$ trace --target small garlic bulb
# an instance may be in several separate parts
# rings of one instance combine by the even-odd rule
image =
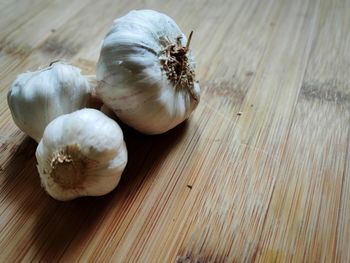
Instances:
[[[142,10],[138,11],[132,11],[126,15],[116,20],[104,40],[97,66],[96,76],[99,83],[96,91],[106,105],[113,110],[122,121],[132,127],[146,134],[157,134],[165,132],[187,119],[198,104],[200,95],[200,87],[195,78],[195,62],[189,47],[191,36],[188,41],[174,21],[164,14],[150,10]]]
[[[55,119],[48,125],[40,142],[36,150],[37,166],[40,176],[42,185],[50,196],[58,200],[67,201],[82,196],[99,196],[110,192],[116,187],[127,162],[127,152],[123,137],[122,131],[116,122],[109,118],[99,111],[92,109],[83,109],[72,113],[63,115]]]
[[[85,107],[88,101],[90,94],[90,86],[87,79],[80,73],[80,69],[64,63],[56,62],[48,67],[37,71],[24,73],[19,75],[11,86],[7,97],[10,110],[14,121],[21,130],[38,142],[41,138],[45,128],[50,121],[59,116]]]

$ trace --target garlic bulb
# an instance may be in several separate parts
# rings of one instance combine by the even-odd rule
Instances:
[[[80,69],[64,63],[56,62],[48,67],[37,71],[24,73],[19,75],[11,86],[7,97],[10,110],[14,121],[21,130],[38,142],[41,138],[45,128],[50,121],[60,115],[72,112],[85,107],[90,95],[90,86],[86,78],[80,73]]]
[[[52,121],[46,128],[43,136],[36,150],[37,166],[40,176],[42,185],[50,196],[58,200],[67,201],[80,196],[98,196],[103,195],[113,190],[119,182],[122,173],[127,163],[127,152],[123,137],[122,131],[116,122],[109,118],[99,111],[92,109],[84,109],[71,113],[60,116]]]
[[[147,134],[157,134],[165,132],[187,119],[198,104],[200,95],[200,87],[195,78],[194,69],[195,65],[193,56],[189,49],[190,37],[188,43],[185,36],[173,20],[164,14],[150,10],[142,10],[138,11],[132,11],[126,15],[116,20],[104,40],[97,66],[97,71],[96,75],[99,85],[96,92],[107,106],[112,109],[123,122],[136,129]]]

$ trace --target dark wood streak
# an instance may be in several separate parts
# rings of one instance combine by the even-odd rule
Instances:
[[[60,57],[72,57],[77,54],[82,47],[82,45],[80,44],[74,43],[76,44],[70,43],[68,41],[60,39],[59,38],[54,36],[54,37],[50,38],[43,43],[39,48],[39,51]]]
[[[229,98],[235,102],[242,102],[245,96],[248,89],[248,80],[244,78],[243,82],[235,79],[230,80],[232,81],[221,80],[223,81],[209,81],[201,83],[200,84],[203,91],[203,92],[208,93],[208,94],[213,96]]]
[[[326,102],[332,102],[338,104],[346,105],[350,105],[350,82],[348,85],[349,89],[341,89],[338,87],[343,87],[347,85],[344,82],[341,86],[336,79],[325,81],[324,82],[316,81],[308,81],[303,83],[300,94],[300,99],[311,100],[316,100]]]

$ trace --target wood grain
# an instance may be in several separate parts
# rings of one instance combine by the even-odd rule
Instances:
[[[87,0],[57,1],[28,0],[14,1],[0,0],[0,258],[1,262],[225,262],[350,262],[350,159],[350,83],[348,79],[350,64],[350,2],[346,0],[273,0],[161,1],[155,0],[137,1]],[[198,108],[188,121],[165,134],[157,136],[142,135],[122,124],[130,159],[120,185],[111,194],[96,198],[81,198],[67,203],[57,202],[46,195],[40,186],[35,157],[36,143],[20,132],[13,122],[6,101],[7,89],[17,74],[45,65],[56,59],[64,59],[82,68],[84,73],[93,75],[101,41],[113,20],[131,10],[142,8],[154,9],[167,13],[176,20],[185,33],[194,30],[192,46],[198,65],[197,73],[202,87],[202,97]]]

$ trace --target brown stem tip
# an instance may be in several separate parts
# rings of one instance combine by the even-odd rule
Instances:
[[[54,64],[58,62],[62,62],[60,61],[62,60],[58,59],[53,61],[49,64],[49,68],[50,67]]]
[[[194,31],[191,31],[189,36],[188,39],[186,46],[186,53],[189,49],[190,43],[192,38],[193,32]]]

